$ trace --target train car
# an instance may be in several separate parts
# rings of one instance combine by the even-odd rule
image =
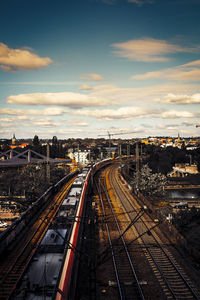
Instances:
[[[58,291],[55,296],[57,300],[62,299],[66,299],[66,297],[63,298],[63,295],[68,295],[69,293],[72,276],[72,274],[74,263],[76,250],[80,227],[81,222],[80,221],[80,220],[82,216],[84,205],[84,200],[87,189],[87,179],[88,181],[90,174],[90,170],[88,173],[82,189],[81,195],[79,197],[77,211],[76,209],[75,221],[72,228],[71,235],[69,241],[70,248],[66,250],[65,258],[63,262],[62,270],[58,286]],[[74,182],[72,186],[72,188],[76,187],[78,185]]]
[[[22,232],[28,226],[29,226],[32,221],[36,218],[37,218],[38,211],[40,210],[48,204],[50,198],[54,196],[56,192],[58,192],[65,183],[76,174],[78,174],[78,171],[75,171],[75,172],[68,174],[64,177],[57,183],[54,186],[50,186],[46,192],[31,206],[33,207],[28,208],[17,220],[12,223],[12,225],[8,226],[6,230],[3,231],[0,235],[0,254],[2,254],[8,247],[12,248],[12,245],[15,240],[18,236],[18,234]]]
[[[75,284],[72,280],[72,275],[75,277],[78,261],[76,258],[76,249],[78,249],[79,237],[81,229],[81,223],[80,221],[83,215],[84,211],[85,198],[87,193],[90,186],[90,182],[95,172],[96,172],[101,168],[111,163],[111,159],[106,159],[105,161],[99,162],[88,169],[86,177],[84,182],[83,187],[77,209],[75,219],[72,230],[69,242],[71,248],[67,250],[63,265],[61,274],[58,286],[58,290],[55,296],[55,299],[58,300],[70,299],[71,295],[71,291],[73,292],[74,288],[71,287]]]
[[[46,299],[55,299],[56,293],[65,260],[66,253],[72,248],[71,239],[74,224],[77,223],[77,213],[80,201],[84,181],[82,176],[79,176],[79,179],[74,182],[60,207],[50,226],[44,236],[41,243],[31,261],[21,281],[13,299],[21,299],[21,293],[26,293],[26,299],[33,299],[31,298],[43,299],[44,295]]]
[[[77,255],[79,247],[79,239],[83,225],[82,218],[84,214],[85,203],[86,196],[90,188],[90,183],[95,172],[111,162],[110,160],[105,160],[91,167],[87,167],[81,171],[82,175],[77,178],[72,185],[70,191],[66,196],[59,210],[54,218],[41,243],[41,244],[32,259],[18,287],[18,294],[12,299],[21,299],[22,294],[26,293],[26,299],[31,299],[35,297],[42,300],[45,294],[46,299],[54,299],[61,300],[68,299],[72,289],[76,275],[75,274],[78,267],[78,262]],[[37,210],[42,205],[44,205],[55,192],[59,190],[64,183],[63,180],[47,191],[34,205],[33,211]],[[17,226],[26,226],[33,216],[31,214],[31,210],[28,210],[26,214],[18,222]],[[13,235],[12,239],[16,238]],[[65,180],[69,179],[68,176]]]

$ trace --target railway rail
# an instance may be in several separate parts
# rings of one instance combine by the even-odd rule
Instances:
[[[149,215],[147,215],[141,207],[141,216],[137,219],[138,212],[139,208],[138,204],[134,200],[134,204],[127,195],[123,185],[119,181],[119,177],[118,172],[116,167],[112,167],[110,170],[110,183],[122,205],[124,209],[129,217],[132,224],[134,223],[134,231],[137,232],[138,238],[137,238],[143,251],[151,266],[158,280],[163,291],[163,299],[200,299],[197,289],[191,281],[181,266],[177,262],[175,257],[170,251],[170,245],[164,245],[157,233],[154,229],[158,220],[152,220]],[[133,222],[135,218],[138,221]]]
[[[118,297],[120,300],[129,299],[136,300],[141,299],[145,299],[143,292],[141,288],[139,280],[137,276],[135,268],[133,263],[125,240],[117,218],[114,210],[112,206],[111,200],[107,191],[106,184],[106,174],[105,177],[100,179],[98,189],[104,219],[109,213],[110,217],[109,223],[106,223],[106,229],[109,243],[109,247],[111,251],[112,259],[118,292]],[[123,248],[123,258],[121,254]],[[119,248],[121,250],[119,253]],[[112,284],[112,282],[109,283]]]
[[[0,297],[2,300],[9,299],[11,295],[15,289],[24,271],[31,259],[42,239],[45,233],[57,212],[62,202],[65,195],[71,186],[76,176],[75,176],[69,180],[60,191],[52,200],[49,204],[38,217],[38,218],[30,227],[27,233],[17,244],[14,250],[10,252],[7,256],[5,260],[1,259],[0,264]]]

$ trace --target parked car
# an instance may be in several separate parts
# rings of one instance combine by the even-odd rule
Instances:
[[[5,222],[2,222],[0,219],[0,228],[7,227],[9,225]]]

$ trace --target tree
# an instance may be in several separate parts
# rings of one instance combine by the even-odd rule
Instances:
[[[137,188],[144,194],[148,196],[154,196],[163,195],[164,193],[164,187],[166,186],[167,180],[166,176],[160,173],[152,173],[152,171],[146,163],[141,169],[138,175],[135,171],[132,181],[131,179],[131,185],[133,189]]]
[[[39,138],[36,134],[33,139],[33,146],[37,148],[40,144],[39,139]]]
[[[53,136],[52,141],[52,145],[57,146],[58,142],[57,136]]]
[[[57,137],[55,136],[53,136],[52,141],[52,145],[50,149],[50,153],[52,158],[54,158],[58,156],[59,156],[58,141]]]
[[[38,199],[45,191],[49,187],[49,183],[46,179],[46,164],[30,164],[22,168],[19,173],[14,169],[9,169],[4,173],[1,169],[0,176],[0,187],[2,195],[8,195],[10,190],[11,195],[15,195],[20,196],[24,194],[25,191],[26,199],[29,203],[31,203]],[[51,180],[50,185],[53,185],[66,175],[70,171],[69,167],[61,168],[58,166],[54,164],[50,165],[51,169]]]

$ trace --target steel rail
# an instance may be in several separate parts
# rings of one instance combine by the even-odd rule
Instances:
[[[118,289],[119,291],[120,299],[123,300],[124,298],[121,285],[120,282],[120,281],[117,268],[117,264],[115,259],[114,250],[112,246],[112,242],[109,229],[107,222],[105,225],[106,226],[106,230],[108,235],[109,242],[111,251],[113,264],[114,266],[115,274],[117,282]],[[101,205],[103,212],[103,213],[104,218],[106,215],[104,206],[102,197],[102,193],[100,187],[99,187],[96,185],[100,199],[101,203]]]
[[[105,192],[107,195],[108,202],[110,206],[112,212],[117,226],[120,234],[120,239],[121,239],[123,244],[129,261],[134,277],[134,278],[136,282],[137,286],[141,299],[143,299],[144,300],[145,298],[142,291],[140,284],[137,277],[136,272],[131,259],[126,243],[122,234],[123,234],[121,230],[117,219],[113,209],[112,204],[109,197],[107,190],[106,188],[105,190]],[[104,178],[104,182],[105,186],[106,187],[106,183]],[[112,170],[113,166],[111,169]]]
[[[138,279],[137,276],[136,272],[131,259],[127,246],[125,241],[121,230],[117,219],[111,203],[109,195],[107,191],[106,184],[106,175],[104,178],[104,185],[102,185],[103,188],[108,202],[113,216],[115,221],[115,223],[119,232],[119,237],[122,242],[124,248],[129,262],[134,279],[136,283],[137,290],[139,293],[140,299],[145,300],[144,294],[143,293]],[[109,169],[108,174],[110,171]]]
[[[168,260],[171,264],[176,272],[180,277],[181,278],[183,283],[187,286],[189,292],[191,292],[192,296],[199,300],[200,298],[200,297],[196,292],[191,286],[187,279],[186,279],[182,273],[178,268],[176,264],[169,255],[163,247],[159,242],[151,230],[151,234],[151,235],[154,240],[167,258]],[[178,299],[174,292],[172,287],[170,285],[169,281],[161,268],[158,263],[157,263],[155,258],[152,253],[151,249],[148,248],[144,240],[144,238],[140,237],[143,242],[144,246],[145,244],[146,249],[157,267],[161,275],[168,287],[170,291],[174,298],[174,299]],[[135,209],[133,205],[129,199],[128,198],[126,194],[120,186],[118,181],[116,179],[116,183],[120,189],[120,190],[133,209]],[[142,217],[141,220],[145,227],[149,230],[150,230],[150,229]],[[118,192],[115,188],[115,192],[119,195],[118,196],[120,200],[120,197]],[[125,207],[122,200],[121,202],[124,207],[125,209]],[[113,166],[112,169],[112,173],[114,169],[114,167]],[[111,178],[115,178],[115,176],[111,176]],[[139,235],[140,235],[136,227],[135,227]],[[128,213],[129,216],[131,220],[131,217],[129,213]]]
[[[32,226],[33,231],[31,234],[22,246],[20,244],[17,255],[12,254],[8,263],[4,265],[1,271],[2,276],[0,280],[0,290],[2,299],[8,299],[15,289],[19,281],[27,266],[30,261],[32,256],[35,252],[41,240],[49,226],[51,221],[55,215],[58,209],[61,204],[62,199],[73,182],[75,178],[73,178],[63,187],[56,197],[56,202],[51,202],[49,206],[45,208],[47,210],[42,212],[43,216],[39,218],[40,221],[37,225],[37,220]],[[10,278],[9,277],[15,278],[15,282],[12,283],[12,280],[9,280],[9,283],[6,284],[6,281]],[[7,286],[4,287],[5,283]],[[15,273],[18,271],[20,273]],[[17,270],[14,269],[17,268]],[[8,287],[9,284],[9,289]]]

